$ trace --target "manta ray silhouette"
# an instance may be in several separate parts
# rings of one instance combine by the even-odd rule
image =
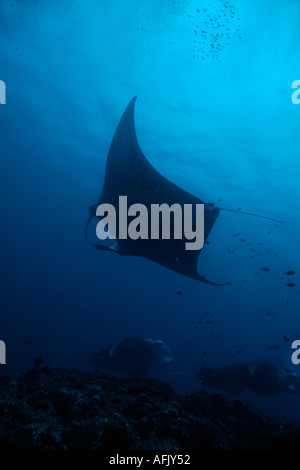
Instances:
[[[92,218],[96,217],[96,211],[98,206],[105,203],[113,205],[116,210],[117,222],[119,217],[118,210],[119,196],[127,195],[128,206],[136,203],[143,204],[150,211],[151,204],[179,204],[183,210],[184,204],[204,204],[204,242],[206,241],[222,209],[240,213],[244,212],[217,207],[212,203],[208,203],[185,191],[166,179],[153,168],[144,155],[137,140],[134,119],[134,108],[136,97],[134,97],[125,110],[116,130],[109,149],[103,190],[97,202],[89,208],[89,218],[86,224],[85,233],[87,239],[88,226]],[[140,239],[133,240],[129,238],[116,240],[113,246],[108,246],[100,242],[93,243],[94,247],[101,250],[108,250],[123,255],[143,257],[158,263],[171,270],[199,281],[216,286],[221,286],[226,284],[213,282],[198,273],[197,268],[197,261],[201,250],[185,250],[187,240],[183,234],[182,239]],[[263,216],[258,216],[266,219],[273,220]]]
[[[152,363],[156,361],[162,361],[166,364],[173,361],[173,354],[169,347],[161,340],[129,338],[126,338],[111,345],[107,348],[103,349],[95,354],[91,358],[90,363],[98,367],[103,367],[120,371],[130,376],[142,378],[148,377]]]
[[[287,393],[300,396],[300,377],[285,367],[279,364],[274,364],[266,362],[252,361],[253,362],[240,364],[214,369],[202,364],[201,369],[196,378],[201,381],[204,385],[221,391],[235,393],[239,395],[243,393],[246,389],[250,390],[256,394],[269,397],[278,395],[282,393]]]

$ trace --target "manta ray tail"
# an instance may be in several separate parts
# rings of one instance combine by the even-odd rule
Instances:
[[[268,217],[252,213],[248,212],[240,211],[241,210],[236,210],[224,208],[217,208],[220,210],[231,212],[248,215],[260,218],[262,218],[273,221],[279,223],[283,224],[286,222],[282,221]]]

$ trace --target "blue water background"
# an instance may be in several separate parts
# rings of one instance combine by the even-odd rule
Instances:
[[[194,375],[202,362],[214,368],[258,359],[277,362],[300,374],[300,367],[291,363],[291,342],[300,331],[299,311],[300,107],[292,103],[292,82],[300,78],[300,2],[296,0],[219,0],[73,1],[0,0],[0,79],[6,82],[8,104],[0,106],[1,202],[1,307],[0,337],[7,345],[7,366],[1,366],[0,373],[13,373],[31,368],[34,356],[42,356],[46,365],[76,367],[92,370],[88,362],[92,354],[113,342],[128,336],[163,339],[173,351],[175,360],[168,368],[156,363],[151,376],[170,382],[180,394],[200,389]],[[136,95],[135,119],[138,141],[149,161],[165,177],[203,200],[229,208],[252,212],[286,221],[283,225],[262,219],[226,212],[221,213],[199,258],[198,271],[216,282],[229,281],[232,285],[224,287],[208,286],[177,274],[147,260],[123,257],[93,249],[83,236],[89,206],[97,201],[102,187],[108,148],[119,120],[127,104]],[[297,400],[289,394],[267,399],[246,392],[243,397],[269,414],[296,421]],[[289,268],[297,273],[290,279],[296,286],[288,288],[285,273]],[[24,341],[32,341],[32,346],[23,346]],[[278,344],[280,349],[267,349]]]

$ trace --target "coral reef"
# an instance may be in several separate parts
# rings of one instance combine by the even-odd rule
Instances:
[[[300,431],[287,424],[266,417],[258,410],[239,400],[228,400],[219,394],[202,391],[186,396],[177,395],[169,385],[156,380],[120,379],[108,376],[98,371],[92,374],[84,371],[44,367],[9,377],[0,376],[0,449],[79,450],[178,450],[263,449],[281,449],[286,450],[300,448]]]

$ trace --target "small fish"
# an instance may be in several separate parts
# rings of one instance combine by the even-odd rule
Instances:
[[[269,350],[271,350],[274,349],[270,346],[266,348]]]
[[[225,282],[226,285],[231,285],[231,282],[227,282],[229,281]]]
[[[218,203],[222,201],[222,199],[220,199],[216,202]]]
[[[290,304],[289,303],[288,299],[286,302],[286,305]]]
[[[242,207],[240,207],[235,210],[239,211],[242,210]]]
[[[26,341],[22,344],[27,346],[29,345],[31,345],[34,344],[30,341]]]
[[[235,233],[237,234],[233,234],[232,237],[237,237],[241,234],[239,233]]]
[[[269,230],[268,233],[269,236],[271,234],[271,230]]]
[[[291,270],[289,270],[283,274],[290,276],[295,274],[295,271]]]
[[[296,285],[294,283],[290,282],[285,285],[289,287],[293,287]]]
[[[210,320],[206,320],[205,323],[210,324],[214,323]]]
[[[241,242],[245,242],[247,241],[243,238],[241,238],[240,240]]]
[[[284,340],[284,341],[289,342],[290,340],[286,335],[282,335],[282,336]]]
[[[181,295],[184,293],[181,291],[177,291],[176,290],[175,295]]]
[[[207,355],[207,351],[204,351],[203,353],[203,357],[205,357]]]
[[[241,349],[237,350],[237,354],[239,354],[243,352],[244,351],[241,347]]]
[[[266,272],[269,272],[271,269],[268,267],[264,267],[260,268],[260,269]]]
[[[278,345],[273,345],[273,348],[276,349],[280,349],[282,348]]]
[[[258,242],[258,245],[262,246],[262,243],[260,242]]]
[[[276,224],[275,225],[276,228],[280,228],[280,226]]]
[[[38,356],[39,357],[34,358],[33,363],[34,368],[37,368],[44,362],[42,357]]]
[[[269,316],[273,315],[273,312],[272,311],[268,311],[267,310],[266,315]]]
[[[253,259],[255,257],[252,255],[248,257],[251,259]]]

